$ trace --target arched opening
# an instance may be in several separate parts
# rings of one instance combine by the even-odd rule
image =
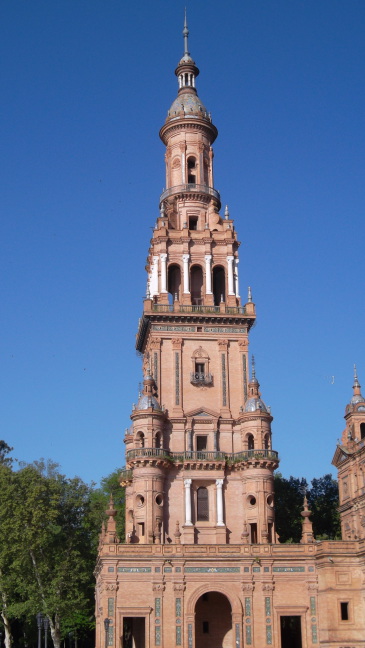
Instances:
[[[221,301],[225,302],[225,269],[221,266],[215,266],[213,269],[213,285],[214,305],[219,306]]]
[[[191,156],[189,156],[187,160],[188,176],[188,184],[196,184],[196,161],[195,157]]]
[[[181,272],[180,267],[176,264],[171,264],[168,268],[168,283],[169,303],[173,304],[175,300],[180,300],[181,280]]]
[[[252,434],[248,434],[250,435],[247,435],[247,449],[249,450],[253,450],[254,448],[254,438]]]
[[[227,597],[219,592],[214,591],[203,594],[198,600],[195,607],[195,648],[231,648],[234,644],[233,640],[232,619],[232,611],[230,603]]]
[[[266,433],[264,439],[264,448],[266,449],[270,449],[270,437],[269,433]]]
[[[192,304],[197,305],[202,304],[202,299],[203,277],[203,272],[201,266],[195,265],[191,269],[191,294]]]
[[[360,426],[360,438],[363,439],[365,438],[365,423],[361,423]]]
[[[140,432],[137,433],[137,444],[140,448],[144,448],[145,446],[145,437],[144,433],[140,431]]]
[[[209,508],[208,489],[205,487],[199,487],[197,490],[197,521],[209,521]]]
[[[161,435],[158,431],[155,436],[155,447],[157,448],[161,448]]]

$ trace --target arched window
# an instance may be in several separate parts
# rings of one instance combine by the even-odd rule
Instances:
[[[248,450],[253,450],[254,448],[254,438],[252,434],[249,434],[247,437],[247,444]]]
[[[137,440],[139,444],[139,447],[144,448],[145,446],[145,437],[144,433],[140,431],[140,432],[137,433]]]
[[[168,268],[168,285],[169,301],[172,305],[177,298],[178,301],[180,297],[181,283],[181,272],[180,267],[176,264],[171,264]]]
[[[200,305],[202,302],[203,275],[203,273],[201,266],[195,265],[191,269],[191,292],[192,304],[196,305]]]
[[[196,184],[196,160],[193,156],[189,156],[187,160],[188,176],[188,184]]]
[[[225,269],[221,266],[215,266],[213,269],[213,285],[214,305],[219,306],[220,302],[225,300]]]
[[[267,433],[264,438],[264,448],[266,449],[270,449],[270,435]]]
[[[157,448],[161,448],[161,435],[160,433],[156,433],[155,438],[155,447]]]
[[[360,435],[361,439],[364,439],[365,437],[365,423],[361,423],[360,426]]]
[[[205,487],[199,487],[197,490],[197,521],[209,521],[209,510],[208,489]]]

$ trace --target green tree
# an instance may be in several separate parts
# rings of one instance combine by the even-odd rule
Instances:
[[[309,507],[312,513],[311,518],[313,525],[313,531],[316,539],[341,539],[340,524],[340,519],[338,509],[339,504],[338,487],[337,481],[333,479],[331,474],[327,474],[320,478],[312,480],[310,489],[308,495],[308,501]]]
[[[0,466],[0,581],[1,593],[5,592],[7,619],[24,617],[34,619],[34,615],[39,611],[48,616],[54,648],[60,647],[62,637],[70,627],[87,627],[93,614],[93,570],[95,562],[95,555],[89,523],[91,489],[78,478],[68,479],[58,472],[56,464],[37,462],[36,464],[24,466],[17,472],[12,472],[7,466]],[[6,647],[10,648],[11,638]]]
[[[303,509],[303,502],[307,487],[307,481],[303,478],[296,478],[290,475],[289,479],[284,478],[280,472],[275,474],[274,482],[275,498],[275,511],[276,529],[281,543],[292,542],[296,543],[300,542],[302,531],[302,519],[301,512]]]

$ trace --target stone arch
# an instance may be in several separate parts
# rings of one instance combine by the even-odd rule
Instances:
[[[189,615],[194,615],[195,611],[195,607],[198,600],[203,594],[211,592],[217,592],[225,596],[228,600],[231,606],[232,614],[242,615],[243,613],[242,605],[241,601],[237,595],[233,592],[220,584],[205,583],[192,592],[190,596],[187,601],[186,614]]]

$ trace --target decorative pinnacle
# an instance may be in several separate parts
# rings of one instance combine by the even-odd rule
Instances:
[[[248,288],[248,303],[251,303],[252,301],[252,293],[250,285]]]
[[[190,54],[188,50],[188,38],[189,32],[187,22],[187,15],[186,8],[185,6],[184,23],[183,35],[184,37],[184,56],[190,57]]]
[[[226,204],[225,209],[224,215],[226,220],[230,219],[229,218],[229,214],[228,205],[227,206]]]
[[[358,377],[356,364],[354,364],[354,388],[356,387],[360,388],[361,387],[359,383]]]

